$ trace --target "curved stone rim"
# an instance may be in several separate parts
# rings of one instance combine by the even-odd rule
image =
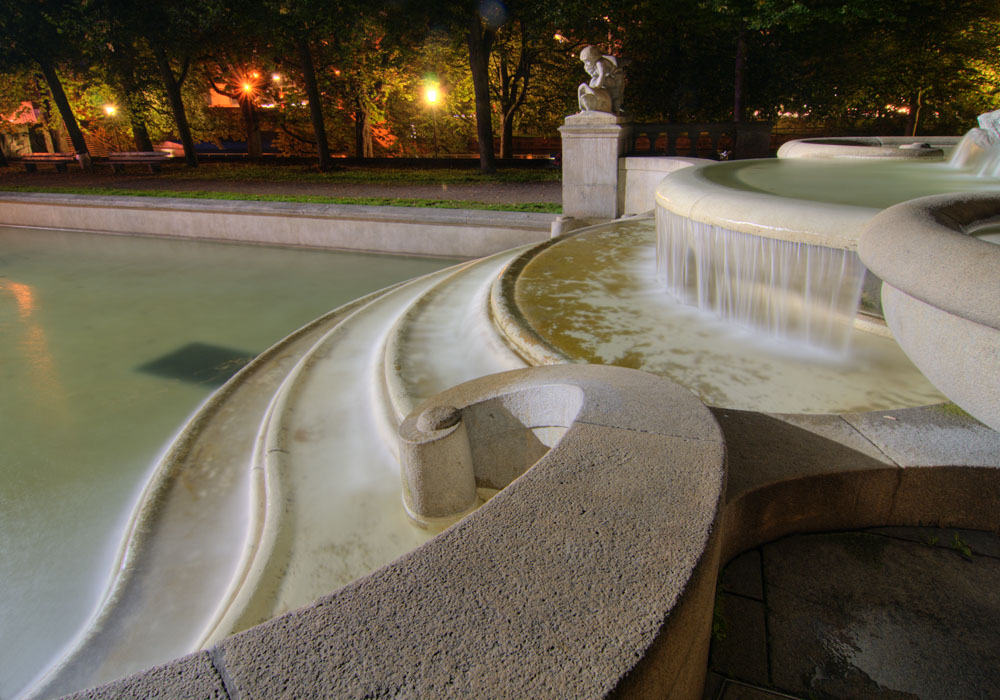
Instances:
[[[434,397],[414,411],[413,418],[432,405],[467,406],[487,399],[536,401],[538,411],[553,411],[545,396],[568,385],[582,390],[583,402],[566,435],[546,455],[481,508],[418,549],[310,606],[219,642],[230,681],[242,687],[320,687],[335,695],[359,695],[379,684],[409,689],[421,696],[438,692],[450,696],[505,688],[522,696],[604,697],[624,684],[658,684],[662,695],[676,685],[677,677],[642,678],[644,661],[667,644],[674,664],[687,657],[680,674],[699,684],[707,652],[721,512],[725,495],[725,443],[713,414],[687,390],[670,381],[626,368],[590,365],[562,365],[505,372],[470,381]],[[339,674],[337,658],[367,660],[349,674]],[[476,659],[468,673],[453,674],[456,658]],[[457,684],[446,692],[432,680],[439,673]],[[680,617],[690,624],[689,634],[675,634]],[[308,632],[322,621],[322,640]],[[402,651],[418,665],[395,658]],[[307,665],[321,674],[301,673]]]
[[[777,158],[867,158],[905,160],[943,160],[944,156],[943,148],[950,148],[955,146],[961,138],[956,136],[943,137],[939,136],[917,137],[884,137],[862,136],[860,137],[830,137],[799,139],[787,142],[778,149]],[[902,148],[913,143],[928,143],[930,148],[914,149]]]
[[[737,189],[716,182],[706,174],[711,169],[743,166],[757,161],[736,161],[727,163],[714,163],[683,168],[667,175],[656,189],[655,197],[656,205],[668,211],[695,221],[742,233],[832,248],[855,250],[857,243],[857,230],[879,211],[870,207],[791,199],[763,192]]]
[[[976,224],[1000,219],[1000,193],[958,193],[919,198],[890,207],[874,218],[862,231],[858,251],[863,263],[875,274],[888,284],[923,302],[957,316],[1000,330],[1000,246],[969,236],[967,231]]]

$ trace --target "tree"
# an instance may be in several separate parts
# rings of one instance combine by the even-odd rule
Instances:
[[[34,63],[40,68],[64,123],[73,147],[78,154],[87,157],[90,153],[65,93],[56,68],[59,61],[72,54],[74,47],[68,39],[67,27],[72,26],[78,19],[79,5],[69,0],[36,0],[32,2],[20,2],[16,0],[0,0],[0,62],[9,68]]]
[[[489,85],[489,58],[498,28],[507,20],[499,3],[486,4],[487,12],[485,18],[478,7],[466,15],[466,34],[469,53],[469,63],[474,87],[480,170],[485,173],[495,172],[496,168],[492,122],[492,109]]]
[[[332,170],[333,166],[326,130],[326,121],[323,109],[324,100],[319,87],[312,46],[316,42],[340,29],[345,17],[353,17],[353,7],[348,7],[346,2],[331,3],[314,0],[269,0],[263,4],[267,23],[257,27],[258,31],[265,30],[270,36],[272,50],[282,54],[289,52],[297,58],[295,66],[303,82],[320,170]]]
[[[507,5],[509,19],[497,31],[493,51],[491,84],[495,98],[499,105],[501,158],[513,158],[513,136],[515,119],[530,98],[536,85],[548,86],[546,100],[565,110],[565,102],[572,101],[574,93],[570,86],[579,82],[575,73],[577,63],[576,56],[586,43],[566,36],[576,34],[571,28],[583,30],[595,26],[589,13],[601,9],[590,4],[584,5],[574,0],[551,0],[542,4],[527,0],[512,0]],[[555,95],[565,95],[564,100],[553,99]]]
[[[182,93],[182,89],[196,54],[202,50],[206,38],[216,32],[222,20],[222,0],[161,0],[151,3],[140,0],[108,0],[116,16],[127,28],[128,35],[135,39],[141,39],[147,45],[168,102],[180,140],[183,146],[186,166],[194,168],[198,165],[194,141]]]
[[[153,147],[147,127],[147,116],[150,110],[149,94],[151,86],[150,76],[154,73],[151,58],[140,37],[129,23],[129,15],[121,11],[117,0],[91,0],[83,5],[84,13],[83,20],[76,28],[83,54],[105,82],[114,88],[126,116],[130,122],[136,149],[140,151],[152,151]]]

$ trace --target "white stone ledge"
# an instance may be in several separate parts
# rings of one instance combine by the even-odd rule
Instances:
[[[1000,331],[1000,247],[967,234],[967,230],[978,222],[995,222],[1000,219],[1000,193],[958,193],[919,198],[890,207],[873,219],[862,231],[858,252],[866,266],[883,280],[909,295],[948,312]]]
[[[795,140],[787,142],[780,147],[777,154],[779,158],[870,158],[900,160],[944,160],[944,149],[954,147],[962,137],[918,136],[890,137],[863,137],[831,137]],[[913,144],[928,144],[930,148],[906,148]]]
[[[623,215],[639,214],[651,211],[655,208],[655,192],[657,187],[668,174],[677,170],[699,164],[708,164],[714,162],[706,159],[686,157],[632,157],[619,158],[618,186],[619,190],[619,208]]]
[[[656,190],[656,203],[669,211],[696,221],[743,233],[833,248],[856,250],[859,229],[879,211],[874,208],[794,199],[748,189],[740,189],[715,182],[705,171],[730,164],[714,164],[698,165],[675,171],[665,178]]]
[[[161,236],[247,243],[446,257],[475,258],[548,238],[556,214],[379,206],[180,199],[149,197],[121,197],[33,193],[0,193],[0,225],[26,226],[107,233]]]
[[[994,429],[1000,430],[1000,300],[1000,246],[968,234],[979,225],[1000,221],[1000,193],[960,193],[920,198],[891,207],[875,217],[863,231],[858,252],[866,266],[883,280],[882,297],[886,320],[901,348],[936,387],[965,410]]]

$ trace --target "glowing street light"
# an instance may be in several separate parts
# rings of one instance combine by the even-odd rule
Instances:
[[[102,108],[107,116],[112,117],[116,115],[117,111],[117,106],[111,104],[107,104]]]
[[[439,141],[437,120],[436,118],[437,104],[440,98],[439,87],[437,82],[428,82],[425,87],[424,98],[431,108],[434,133],[434,156],[436,159],[439,155]]]

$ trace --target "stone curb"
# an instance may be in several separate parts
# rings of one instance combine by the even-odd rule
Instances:
[[[235,242],[445,257],[474,258],[547,239],[557,215],[540,213],[273,202],[226,201],[0,192],[0,224],[124,234],[161,236]]]

